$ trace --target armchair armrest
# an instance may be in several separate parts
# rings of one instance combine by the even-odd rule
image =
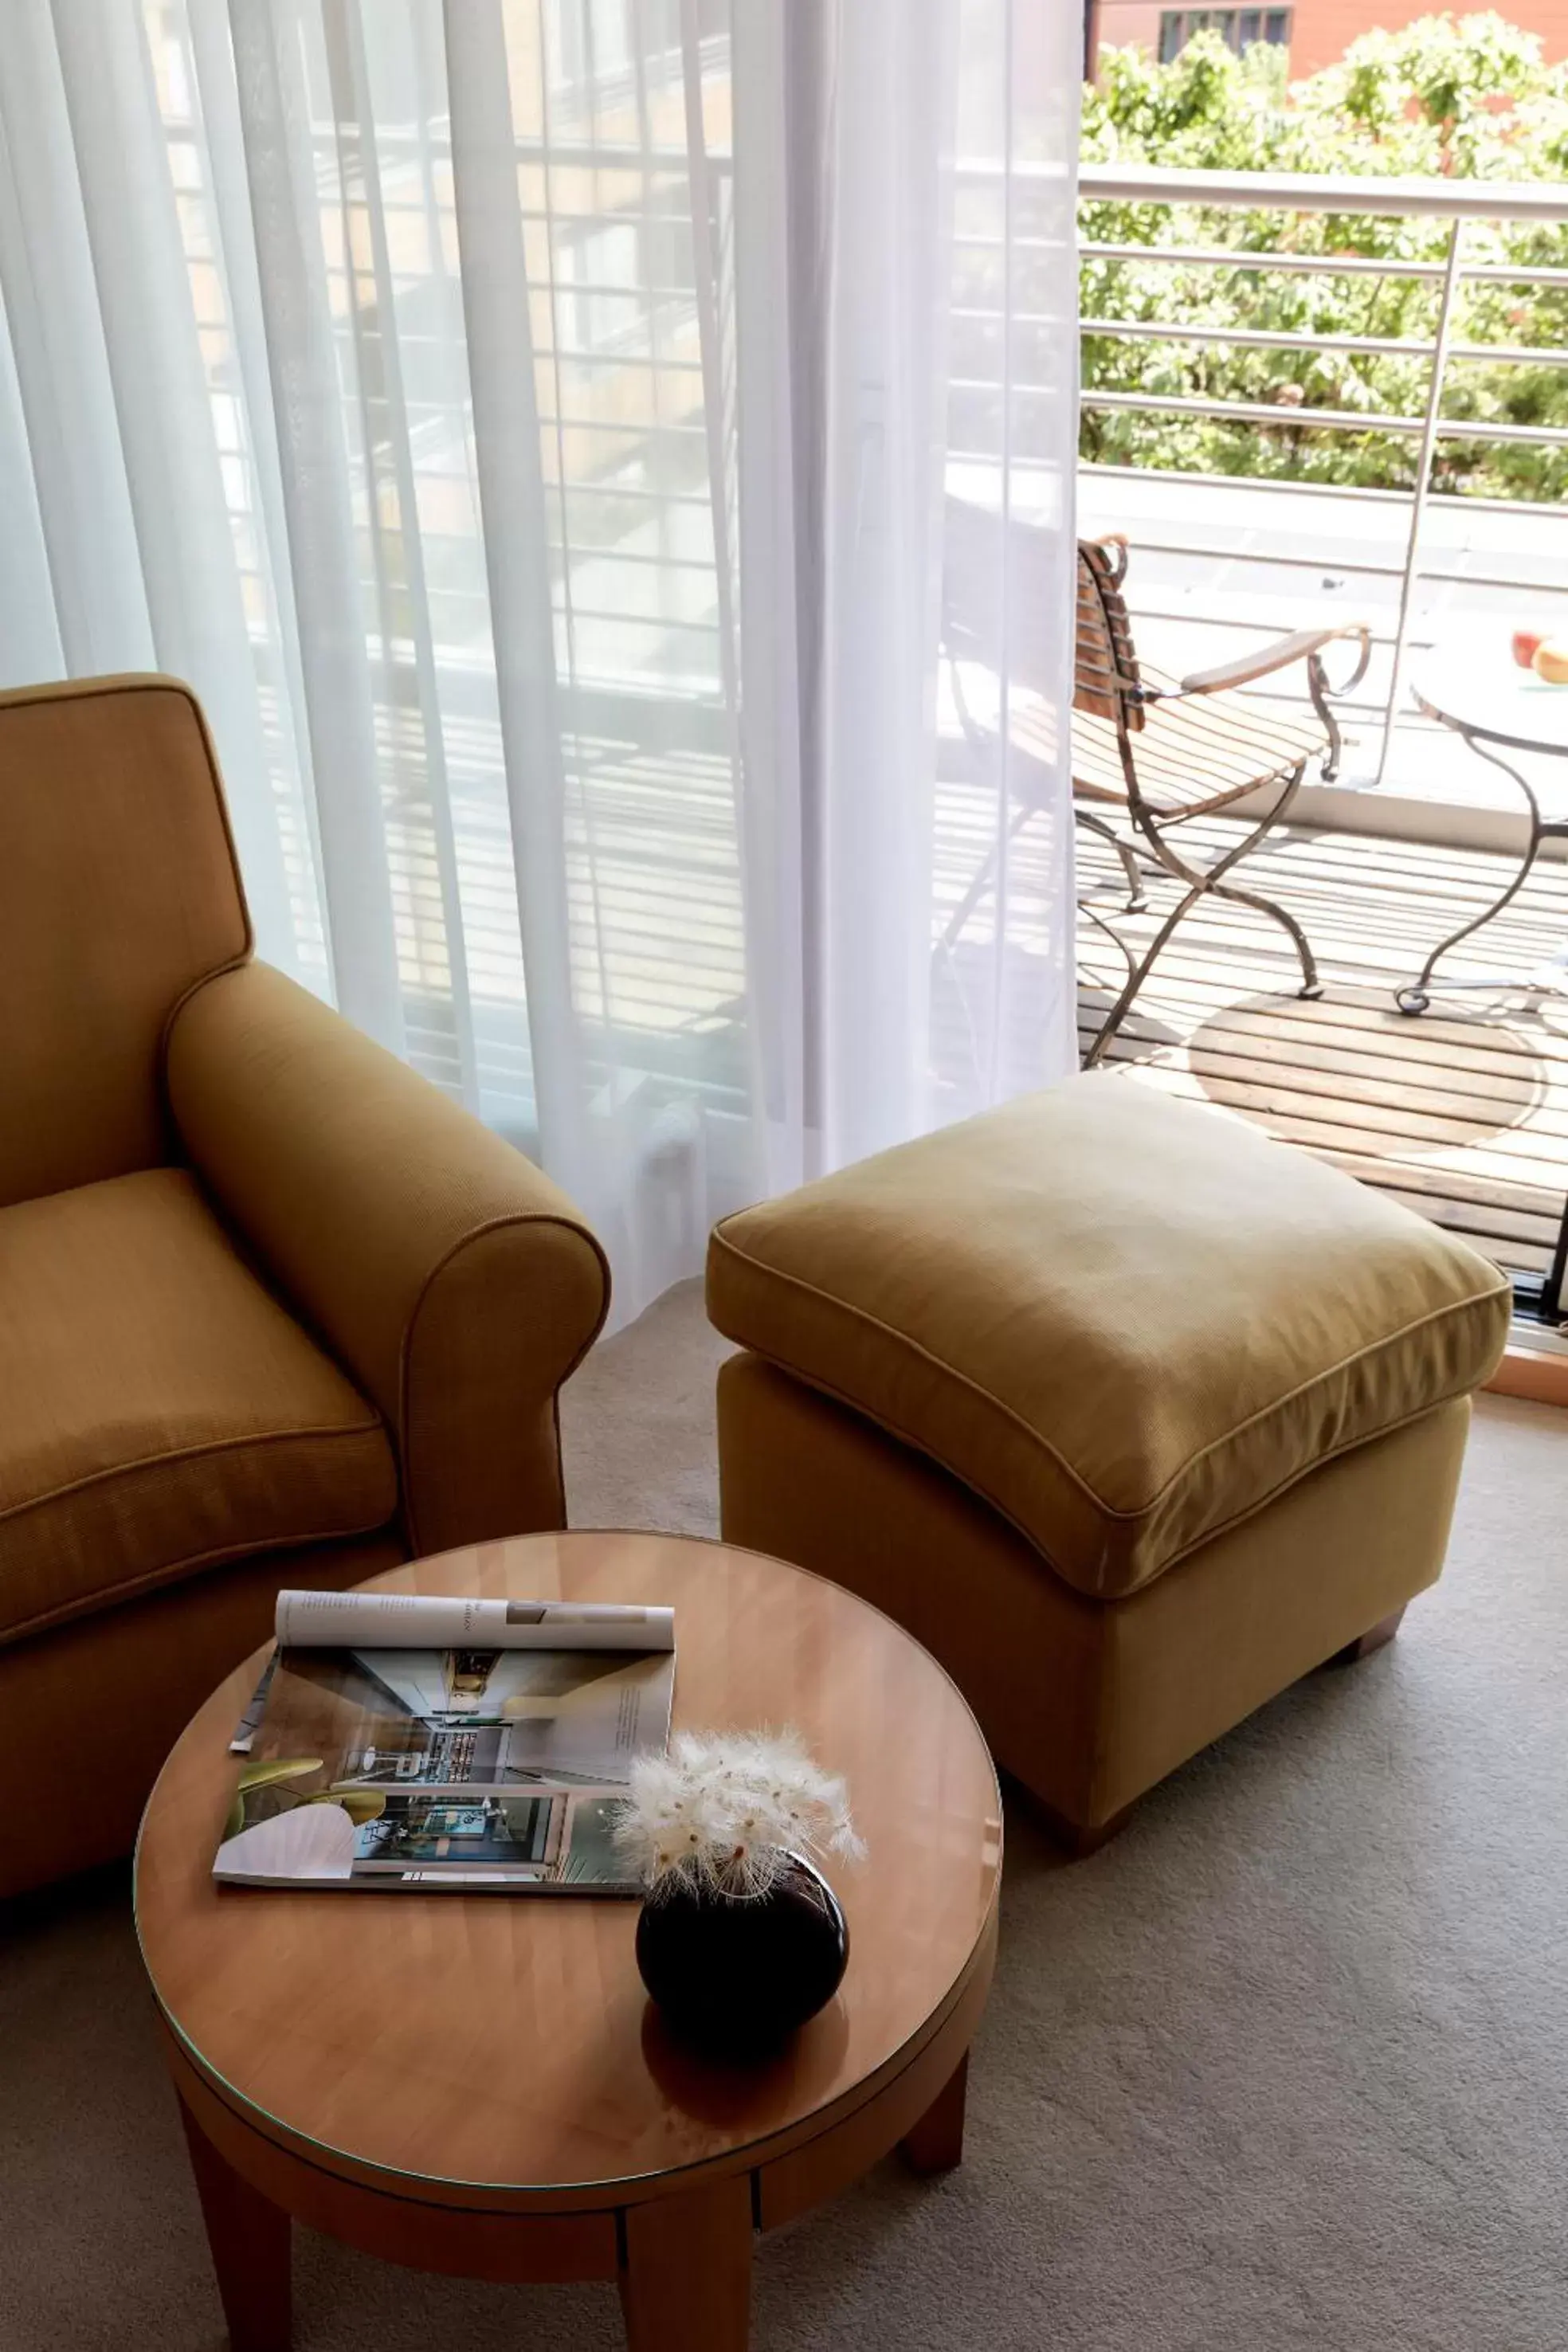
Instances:
[[[1182,679],[1179,689],[1181,695],[1218,693],[1271,674],[1299,659],[1313,659],[1329,643],[1352,637],[1360,640],[1360,657],[1354,672],[1336,692],[1348,692],[1363,676],[1370,656],[1370,632],[1364,624],[1354,623],[1331,627],[1300,631],[1215,668],[1189,675]]]
[[[555,1391],[592,1344],[608,1307],[608,1273],[601,1247],[563,1194],[517,1151],[304,990],[265,964],[250,963],[207,981],[176,1008],[164,1045],[171,1115],[193,1166],[263,1268],[381,1412],[397,1444],[408,1542],[424,1552],[564,1522]]]

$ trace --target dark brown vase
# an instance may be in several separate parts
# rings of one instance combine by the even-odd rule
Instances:
[[[791,1855],[786,1871],[766,1895],[747,1899],[708,1894],[682,1885],[646,1901],[638,1921],[635,1951],[642,1980],[673,2035],[707,2056],[753,2059],[772,2053],[831,2000],[844,1976],[848,1956],[848,1932],[840,1906],[826,1879],[805,1860]]]

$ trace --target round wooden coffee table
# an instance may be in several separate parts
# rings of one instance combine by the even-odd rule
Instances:
[[[266,1654],[259,1651],[212,1695],[174,1749],[149,1802],[138,1849],[134,1900],[142,1950],[156,1994],[234,2352],[278,2352],[289,2342],[289,2217],[357,2247],[417,2268],[506,2282],[618,2279],[633,2352],[733,2352],[747,2343],[752,2239],[841,2189],[899,2143],[919,2170],[948,2168],[962,2153],[966,2057],[993,1972],[1002,1846],[1000,1800],[987,1749],[965,1703],[936,1662],[886,1617],[836,1586],[776,1560],[718,1544],[640,1534],[578,1532],[495,1542],[423,1560],[374,1580],[383,1590],[667,1603],[677,1612],[677,1724],[796,1727],[821,1762],[846,1774],[869,1859],[833,1874],[851,1927],[851,1962],[840,1993],[781,2057],[752,2070],[706,2065],[672,2046],[645,1998],[632,1956],[637,1905],[614,1899],[220,1889],[209,1871],[238,1771],[226,1748]]]

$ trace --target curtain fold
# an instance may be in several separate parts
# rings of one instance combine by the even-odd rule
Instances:
[[[361,515],[354,515],[353,411],[357,396],[354,343],[342,331],[357,257],[346,251],[335,306],[322,235],[319,147],[295,12],[270,0],[231,0],[230,24],[287,530],[286,554],[297,617],[331,965],[341,1008],[379,1041],[401,1051],[405,1034],[382,801],[361,544],[378,496],[361,435]]]
[[[763,1170],[768,1189],[790,1183],[1061,1075],[1076,1062],[1070,785],[1064,761],[1070,686],[1077,367],[1076,159],[1079,88],[1070,25],[1010,0],[735,1],[734,58],[746,618],[748,939],[759,1011]]]
[[[823,528],[816,563],[822,583],[814,701],[823,791],[818,839],[821,979],[816,1035],[823,1123],[816,1154],[826,1167],[862,1157],[933,1123],[931,945],[947,321],[952,228],[946,202],[956,132],[959,0],[911,9],[900,0],[855,0],[838,10],[825,141],[827,270],[816,291],[812,325],[822,344]]]
[[[153,657],[161,669],[198,682],[210,721],[223,750],[237,837],[255,922],[270,940],[287,932],[287,891],[278,830],[271,818],[255,673],[190,286],[146,47],[129,11],[110,11],[100,22],[64,0],[54,0],[53,20],[150,630]]]
[[[1062,1072],[1073,1063],[1071,826],[1067,766],[1076,390],[1074,186],[1079,66],[1073,25],[1009,0],[15,0],[0,52],[0,677],[161,666],[189,677],[210,713],[262,948],[542,1161],[580,1202],[609,1244],[623,1317],[697,1265],[714,1214]]]
[[[549,532],[530,284],[518,191],[518,163],[506,33],[499,0],[445,0],[453,196],[472,400],[473,440],[517,890],[540,1128],[550,1131],[560,1179],[575,1193],[591,1172],[580,1127],[582,1051],[574,1019],[565,828],[567,780],[563,712],[557,682]]]
[[[0,272],[24,430],[47,560],[51,606],[62,664],[74,673],[153,667],[154,652],[94,264],[48,0],[17,0],[0,40],[0,134],[5,144],[0,184]]]

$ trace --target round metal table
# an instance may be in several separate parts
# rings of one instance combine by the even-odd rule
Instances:
[[[1410,683],[1421,710],[1461,736],[1476,754],[1501,772],[1521,793],[1531,830],[1519,870],[1494,902],[1447,937],[1431,952],[1415,982],[1394,992],[1400,1012],[1416,1016],[1429,1007],[1428,985],[1438,964],[1457,944],[1492,920],[1521,890],[1544,839],[1568,837],[1568,806],[1555,815],[1543,813],[1538,791],[1506,753],[1568,758],[1568,686],[1552,686],[1513,662],[1509,640],[1500,633],[1494,643],[1440,643],[1416,663]],[[1544,989],[1563,986],[1566,959],[1557,959],[1546,974],[1529,976],[1518,984]],[[1454,990],[1506,986],[1506,979],[1489,975],[1445,983]]]

